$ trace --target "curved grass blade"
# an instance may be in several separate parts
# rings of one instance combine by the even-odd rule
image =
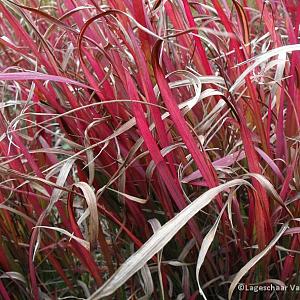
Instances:
[[[94,300],[103,298],[112,294],[128,280],[132,276],[144,266],[148,260],[149,260],[165,246],[184,225],[186,225],[189,220],[202,209],[206,206],[221,192],[231,187],[244,184],[249,186],[250,185],[247,181],[240,179],[236,179],[229,182],[222,184],[217,187],[211,189],[199,197],[154,233],[146,243],[136,252],[126,260],[110,279],[105,282],[88,300]]]
[[[232,282],[229,288],[228,299],[230,300],[234,291],[235,288],[244,275],[259,261],[268,253],[277,242],[280,238],[285,232],[288,228],[288,223],[290,222],[286,222],[281,228],[277,234],[271,241],[264,250],[254,257],[237,273]]]

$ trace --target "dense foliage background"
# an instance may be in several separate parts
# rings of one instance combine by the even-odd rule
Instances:
[[[1,0],[0,5],[0,91],[1,97],[0,128],[0,292],[3,299],[99,299],[107,296],[113,299],[263,299],[298,299],[296,289],[300,287],[299,258],[300,166],[299,162],[300,74],[299,33],[300,7],[295,0],[252,1],[124,0],[91,0],[21,1]],[[253,292],[248,290],[251,285],[272,286],[271,291]]]

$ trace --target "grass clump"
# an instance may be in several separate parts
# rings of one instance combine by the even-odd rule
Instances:
[[[0,292],[3,299],[98,299],[106,297],[113,299],[223,299],[227,298],[256,299],[297,299],[299,255],[299,205],[300,179],[299,158],[299,119],[300,115],[299,34],[300,13],[296,1],[145,1],[92,0],[16,1],[5,0],[0,2],[0,68],[1,103],[0,124],[0,209]]]

